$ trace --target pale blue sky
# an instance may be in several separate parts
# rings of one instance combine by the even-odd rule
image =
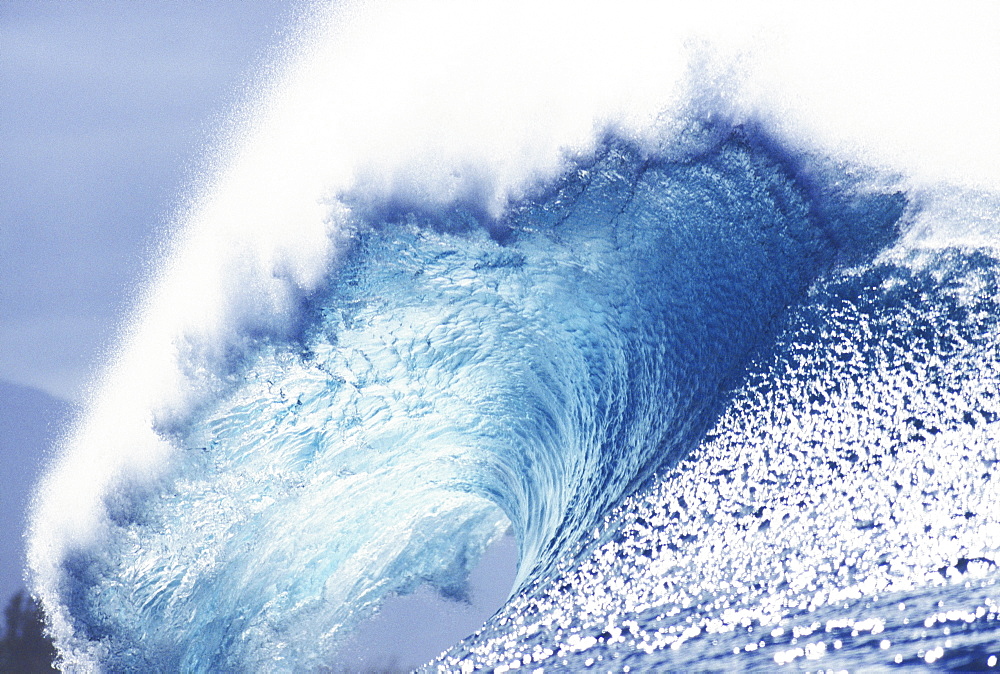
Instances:
[[[35,387],[66,398],[75,398],[102,351],[108,347],[154,248],[204,147],[226,112],[268,57],[268,49],[290,25],[299,2],[272,0],[203,2],[155,0],[150,2],[2,0],[0,8],[0,378]]]

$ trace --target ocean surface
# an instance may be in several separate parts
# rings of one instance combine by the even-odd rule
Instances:
[[[585,150],[565,151],[555,169],[535,172],[501,195],[475,170],[423,179],[407,164],[382,185],[367,166],[359,179],[297,211],[259,190],[231,216],[234,253],[195,231],[178,259],[203,261],[170,267],[105,390],[39,493],[32,524],[31,574],[69,669],[119,672],[332,670],[354,630],[388,599],[428,589],[458,603],[469,599],[469,574],[489,546],[512,530],[520,554],[511,597],[483,626],[424,666],[427,671],[603,671],[989,669],[1000,656],[1000,474],[997,436],[1000,431],[1000,201],[988,190],[913,185],[893,171],[798,145],[766,121],[710,113],[703,100],[644,137],[606,125]],[[256,146],[270,169],[290,165],[269,140]],[[263,210],[281,216],[270,230],[241,229]],[[319,208],[321,237],[295,229]],[[228,183],[250,194],[239,174]]]

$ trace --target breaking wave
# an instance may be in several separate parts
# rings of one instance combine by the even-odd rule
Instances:
[[[597,97],[537,147],[516,129],[478,140],[476,122],[426,146],[418,129],[352,150],[340,126],[376,133],[352,108],[325,122],[313,103],[330,65],[372,55],[345,32],[332,53],[316,46],[257,120],[233,167],[207,187],[93,407],[40,490],[34,512],[30,553],[33,577],[66,666],[114,671],[301,670],[329,667],[354,628],[386,599],[429,584],[447,598],[466,598],[469,571],[490,544],[512,527],[520,550],[512,598],[485,626],[435,662],[442,669],[540,667],[767,668],[804,658],[835,667],[936,661],[962,667],[995,664],[996,570],[1000,509],[995,501],[998,262],[993,247],[998,203],[988,190],[933,188],[811,146],[727,88],[733,76],[702,51],[668,68],[678,83],[653,116],[625,119]],[[381,19],[382,34],[414,15],[398,8]],[[321,137],[290,133],[303,124]]]

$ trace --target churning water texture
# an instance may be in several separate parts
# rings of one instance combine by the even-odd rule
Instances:
[[[92,542],[66,547],[44,589],[66,662],[111,671],[269,671],[317,669],[336,661],[337,649],[384,598],[429,583],[446,597],[463,598],[469,571],[487,546],[512,526],[521,554],[512,598],[484,627],[426,666],[428,670],[662,670],[886,667],[919,664],[972,669],[997,663],[1000,532],[997,455],[1000,265],[989,247],[912,244],[923,204],[861,170],[795,153],[752,127],[692,129],[684,151],[654,152],[609,135],[596,150],[493,217],[470,200],[436,208],[348,192],[341,198],[350,215],[344,250],[318,287],[299,297],[291,330],[251,332],[218,364],[218,387],[182,414],[160,418],[156,431],[176,450],[156,480],[116,481],[101,503],[108,522]]]

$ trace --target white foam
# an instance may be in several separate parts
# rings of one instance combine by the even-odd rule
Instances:
[[[918,186],[942,181],[993,190],[1000,186],[1000,127],[994,119],[1000,106],[1000,5],[993,2],[962,2],[961,10],[916,8],[908,3],[847,2],[820,8],[810,3],[699,3],[697,9],[659,2],[531,2],[477,3],[425,0],[315,7],[300,41],[218,154],[220,158],[179,216],[181,228],[137,320],[98,388],[90,413],[43,484],[34,515],[30,558],[38,591],[51,592],[55,563],[69,547],[94,543],[103,527],[102,496],[125,475],[153,481],[174,450],[152,430],[155,420],[177,417],[218,385],[218,363],[248,324],[279,334],[294,327],[296,299],[319,284],[350,240],[343,228],[349,214],[336,199],[347,192],[372,198],[394,196],[434,206],[471,198],[494,216],[533,183],[559,172],[567,155],[589,152],[600,130],[612,127],[645,143],[660,144],[692,106],[706,106],[733,120],[762,119],[785,140],[817,150],[887,166]]]

